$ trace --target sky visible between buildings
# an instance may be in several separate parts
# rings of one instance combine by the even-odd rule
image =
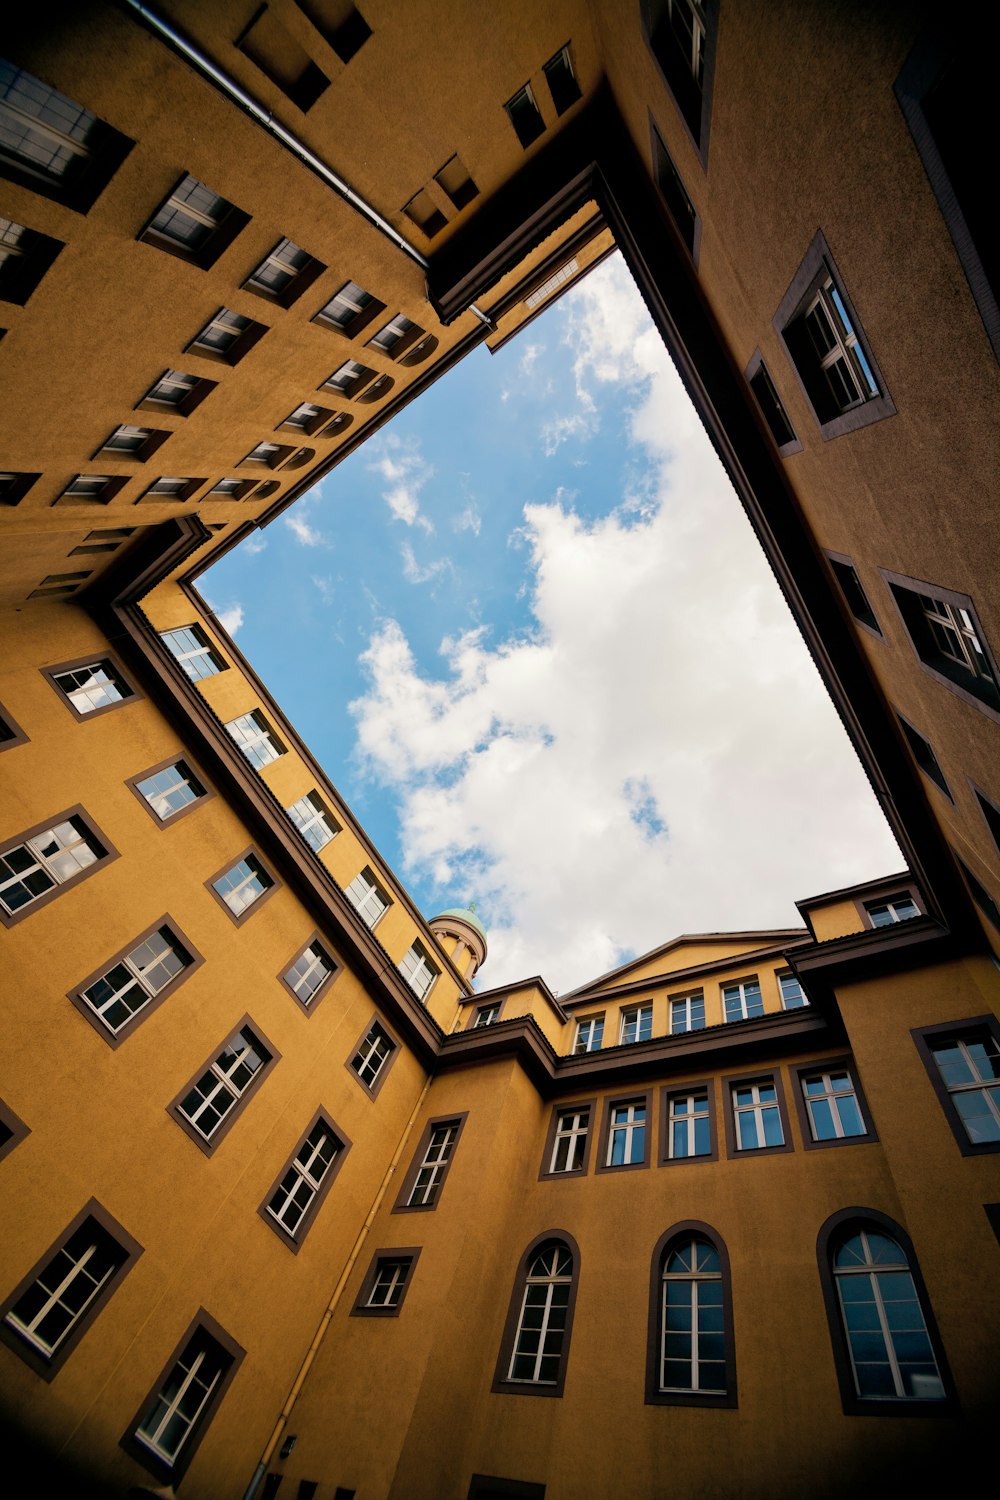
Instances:
[[[474,901],[491,938],[479,988],[540,972],[561,992],[681,932],[797,925],[794,899],[898,870],[902,858],[749,524],[621,259],[614,254],[495,357],[479,348],[262,533],[256,533],[204,576],[202,590],[425,914]]]

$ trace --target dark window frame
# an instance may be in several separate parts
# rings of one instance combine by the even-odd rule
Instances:
[[[966,778],[973,793],[984,823],[990,838],[998,853],[1000,853],[1000,804],[982,789],[968,774]]]
[[[724,1075],[720,1081],[723,1089],[726,1150],[728,1160],[740,1160],[769,1157],[795,1151],[793,1144],[781,1070],[778,1065]],[[740,1148],[737,1144],[735,1121],[735,1104],[734,1091],[737,1087],[759,1082],[772,1082],[775,1088],[775,1100],[783,1133],[783,1145]]]
[[[542,73],[558,118],[567,113],[582,97],[582,90],[574,63],[572,51],[572,44],[569,39],[542,66]],[[553,88],[553,75],[558,80],[562,74],[562,82],[557,82],[557,86]],[[567,75],[571,86],[566,86]]]
[[[109,841],[81,804],[77,804],[0,843],[0,856],[64,821],[75,821],[82,825],[85,837],[104,851],[89,865],[79,870],[65,881],[58,883],[13,914],[0,907],[0,923],[9,928],[18,924],[82,881],[104,868],[119,857],[119,852]]]
[[[171,430],[155,429],[144,429],[149,434],[139,448],[127,450],[110,444],[110,440],[119,431],[121,426],[131,424],[118,424],[92,454],[90,462],[97,463],[101,454],[107,454],[116,462],[145,464],[163,445],[172,434]]]
[[[323,1107],[318,1107],[279,1171],[257,1210],[258,1215],[283,1244],[294,1254],[298,1254],[313,1225],[353,1143]],[[320,1123],[326,1126],[340,1144],[337,1153],[326,1172],[319,1186],[293,1232],[285,1228],[269,1210],[269,1204],[313,1130]]]
[[[652,177],[669,216],[670,221],[697,270],[699,262],[702,232],[702,221],[678,169],[650,112],[648,120],[649,125]],[[677,213],[682,201],[690,211],[690,236],[685,225]],[[661,169],[661,157],[666,171]],[[664,185],[665,172],[667,183],[666,189]]]
[[[42,473],[29,473],[21,471],[8,471],[14,481],[11,487],[0,498],[0,504],[7,506],[13,506],[19,504],[26,496],[37,481],[42,478]]]
[[[160,476],[144,489],[137,497],[135,503],[145,502],[171,504],[182,503],[192,498],[202,486],[208,482],[206,477],[188,477],[184,479],[183,489],[177,493],[156,493],[155,488],[162,478],[167,476]]]
[[[731,1270],[727,1247],[719,1232],[700,1220],[682,1220],[670,1227],[657,1240],[651,1257],[649,1291],[644,1405],[649,1405],[738,1409],[738,1394]],[[664,1391],[659,1386],[659,1351],[662,1269],[667,1252],[676,1240],[689,1237],[702,1237],[712,1245],[719,1257],[722,1278],[726,1389],[724,1393]]]
[[[0,1099],[0,1124],[8,1133],[7,1138],[0,1141],[0,1162],[31,1134],[31,1129],[10,1106],[5,1100]]]
[[[125,945],[67,993],[67,999],[109,1047],[115,1051],[163,1003],[205,962],[204,957],[189,940],[169,913],[164,913],[159,919]],[[101,1020],[84,997],[83,992],[103,976],[137,947],[165,928],[169,931],[171,939],[187,955],[188,961],[178,974],[172,979],[116,1032],[112,1032]]]
[[[144,395],[135,405],[133,410],[165,415],[171,413],[180,417],[187,417],[207,398],[219,383],[206,377],[194,375],[197,383],[178,403],[163,402],[151,397],[151,393],[174,367],[167,367],[151,384]],[[188,375],[189,371],[177,371],[181,374]]]
[[[1000,932],[1000,907],[989,891],[966,863],[952,846],[952,853],[961,872],[972,899],[984,917]]]
[[[281,1054],[249,1014],[245,1013],[223,1040],[216,1045],[166,1107],[166,1112],[205,1156],[211,1157],[282,1057]],[[180,1104],[224,1050],[234,1044],[245,1029],[249,1029],[260,1046],[270,1054],[247,1087],[233,1103],[209,1138],[199,1132],[180,1108]]]
[[[386,1079],[402,1049],[399,1037],[391,1030],[382,1016],[376,1010],[362,1031],[356,1043],[350,1050],[343,1064],[355,1081],[374,1102],[385,1083]],[[391,1049],[381,1066],[371,1087],[351,1065],[374,1026],[378,1026],[390,1043]]]
[[[238,365],[242,360],[269,330],[269,326],[262,324],[242,313],[236,315],[248,318],[248,326],[240,332],[229,346],[223,350],[213,349],[198,342],[201,336],[222,311],[237,312],[222,305],[217,310],[199,330],[184,348],[184,353],[188,353],[231,367]]]
[[[830,1057],[818,1057],[809,1062],[792,1064],[789,1069],[803,1149],[810,1150],[878,1143],[879,1137],[858,1071],[855,1059],[849,1054],[840,1054]],[[862,1120],[866,1128],[864,1134],[820,1140],[813,1139],[809,1112],[802,1085],[807,1076],[829,1071],[843,1071],[849,1074]]]
[[[169,827],[213,798],[216,794],[201,771],[194,763],[192,757],[184,752],[178,753],[126,780],[125,784],[133,794],[157,827],[163,829]],[[170,767],[183,767],[196,785],[201,786],[201,792],[191,801],[165,818],[160,817],[139,788],[138,783]]]
[[[660,1087],[660,1118],[658,1134],[659,1148],[657,1166],[670,1167],[719,1161],[719,1144],[714,1077],[701,1077],[688,1082],[672,1083]],[[675,1157],[669,1156],[670,1134],[670,1102],[673,1097],[692,1094],[697,1091],[707,1092],[710,1151],[704,1154]]]
[[[263,256],[257,259],[253,267],[240,284],[241,290],[259,297],[266,302],[287,310],[304,294],[327,269],[327,265],[283,234]],[[262,285],[254,284],[253,279],[260,268],[287,241],[308,256],[307,262],[295,272],[288,284],[278,292],[272,294]]]
[[[577,1241],[569,1232],[561,1229],[551,1229],[534,1237],[518,1261],[513,1281],[511,1296],[503,1328],[491,1393],[557,1399],[563,1397],[571,1344],[572,1329],[581,1273],[581,1256]],[[553,1384],[543,1384],[511,1381],[508,1376],[518,1330],[529,1265],[537,1253],[548,1244],[560,1244],[571,1254],[573,1265],[558,1378]]]
[[[472,1006],[464,1027],[464,1031],[479,1030],[489,1030],[490,1026],[497,1024],[503,1019],[503,1012],[509,996],[505,995],[496,1000],[484,1000]],[[477,1020],[480,1013],[493,1008],[497,1008],[497,1015],[494,1021],[481,1026],[477,1025]]]
[[[16,306],[25,306],[65,247],[65,243],[26,225],[18,225],[25,231],[26,239],[20,242],[24,252],[17,269],[5,276],[0,273],[0,302],[6,302]]]
[[[642,35],[659,76],[676,110],[684,130],[703,169],[707,175],[716,61],[718,46],[719,0],[705,0],[704,70],[697,133],[693,129],[683,104],[669,79],[653,42],[654,34],[664,19],[667,8],[666,0],[643,0],[640,8]]]
[[[405,1247],[387,1247],[375,1251],[363,1278],[356,1300],[350,1311],[350,1317],[394,1318],[399,1316],[411,1286],[415,1269],[423,1247]],[[408,1262],[398,1302],[392,1307],[366,1305],[372,1293],[381,1265]]]
[[[884,640],[884,635],[878,623],[878,618],[859,576],[854,561],[847,555],[828,549],[824,549],[839,590],[853,621],[875,639]],[[850,595],[850,581],[851,579],[868,611],[869,619],[859,613]],[[844,576],[849,571],[850,579]]]
[[[8,732],[0,738],[0,754],[4,751],[29,742],[28,736],[4,706],[0,704],[0,724]]]
[[[235,925],[240,926],[261,908],[282,886],[271,864],[264,860],[254,845],[250,845],[240,853],[229,860],[226,864],[204,883],[204,887],[226,913]],[[271,881],[271,885],[258,896],[240,913],[236,914],[215,888],[215,883],[249,856],[253,856],[263,872]]]
[[[61,489],[53,503],[88,505],[92,504],[107,505],[123,490],[133,476],[127,475],[123,476],[109,475],[105,476],[105,483],[99,491],[86,494],[70,494],[73,485],[79,481],[93,477],[86,470],[75,474]]]
[[[1000,723],[1000,666],[987,640],[974,604],[970,596],[939,585],[933,585],[880,567],[880,573],[896,608],[897,615],[918,661],[925,672],[969,704],[995,721]],[[950,668],[947,658],[927,645],[923,629],[914,613],[912,626],[905,613],[910,605],[901,603],[899,593],[935,599],[968,613],[983,653],[994,674],[993,687],[986,686],[975,692],[965,685],[966,680],[976,680],[958,667]]]
[[[321,327],[352,341],[385,311],[386,304],[362,288],[370,300],[349,321],[342,325],[324,316],[325,309],[351,284],[353,279],[349,277],[312,317],[311,321]]]
[[[879,926],[872,920],[870,908],[884,904],[901,895],[907,895],[917,908],[919,918],[927,915],[926,905],[918,888],[904,879],[896,883],[887,882],[881,893],[867,897],[854,897],[854,905],[867,931],[890,931],[897,927],[904,925],[906,920],[918,920],[912,918]]]
[[[193,180],[227,205],[227,211],[199,247],[188,249],[165,233],[152,229],[155,219],[192,174],[185,171],[174,183],[167,194],[162,198],[137,235],[135,239],[204,271],[210,269],[251,221],[251,217],[208,184],[197,178]]]
[[[31,167],[12,152],[0,152],[0,176],[38,195],[56,202],[78,213],[85,214],[91,209],[134,147],[136,142],[95,115],[92,136],[85,143],[86,162],[81,170],[70,173],[67,179],[53,177],[42,169]],[[47,88],[62,92],[24,67],[24,72]],[[85,110],[86,106],[70,100],[77,107]]]
[[[615,1174],[650,1168],[654,1130],[653,1103],[655,1090],[650,1087],[607,1096],[603,1100],[597,1150],[594,1168],[595,1175],[603,1173]],[[632,1103],[645,1105],[644,1146],[642,1160],[616,1165],[607,1164],[607,1158],[611,1132],[611,1116],[613,1108]]]
[[[576,1180],[588,1176],[591,1155],[597,1130],[597,1096],[585,1099],[559,1103],[553,1106],[547,1127],[542,1159],[537,1179],[539,1181]],[[582,1162],[579,1167],[565,1171],[554,1171],[550,1169],[560,1115],[582,1112],[585,1108],[589,1111],[589,1115]]]
[[[546,1485],[533,1482],[509,1479],[497,1476],[474,1473],[471,1477],[469,1490],[466,1500],[545,1500]]]
[[[908,717],[892,704],[893,709],[910,752],[923,776],[954,805],[954,798],[942,767],[931,743]],[[929,757],[930,764],[925,764]]]
[[[424,1213],[437,1211],[454,1161],[469,1112],[465,1110],[437,1116],[428,1119],[414,1152],[391,1213]],[[409,1199],[416,1186],[416,1182],[435,1129],[450,1125],[457,1127],[450,1154],[438,1181],[436,1194],[432,1203],[410,1204]]]
[[[744,372],[744,377],[753,395],[755,402],[780,457],[786,458],[803,450],[803,444],[798,438],[786,408],[777,389],[773,376],[758,347],[754,352]],[[791,435],[788,439],[782,440],[772,421],[755,382],[764,383]]]
[[[283,967],[276,977],[298,1006],[307,1016],[311,1016],[325,997],[335,981],[344,970],[344,965],[327,940],[318,930],[314,931]],[[315,944],[320,946],[324,954],[333,963],[333,970],[324,978],[307,1003],[303,1000],[288,981],[286,976],[292,967]]]
[[[966,1157],[993,1155],[1000,1153],[1000,1141],[975,1143],[971,1141],[934,1057],[929,1039],[956,1036],[976,1031],[989,1033],[996,1045],[1000,1048],[1000,1021],[992,1012],[978,1016],[910,1029],[910,1033],[947,1123],[962,1155]]]

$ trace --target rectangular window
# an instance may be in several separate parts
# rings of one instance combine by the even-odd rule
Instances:
[[[137,404],[137,409],[163,412],[168,411],[179,416],[189,416],[215,388],[217,382],[169,368],[157,380]]]
[[[864,901],[864,908],[871,928],[887,927],[921,916],[920,910],[909,892],[901,891],[876,901]]]
[[[189,174],[185,175],[137,238],[205,269],[209,268],[249,222],[249,216]]]
[[[259,770],[280,757],[286,749],[275,736],[261,710],[254,710],[227,723],[225,727],[247,760]]]
[[[205,482],[204,478],[179,477],[175,476],[160,476],[138,498],[145,501],[158,499],[180,501],[184,501],[192,497]]]
[[[397,1045],[380,1022],[374,1020],[359,1042],[349,1064],[350,1068],[369,1093],[374,1096],[382,1086],[397,1049]]]
[[[530,85],[526,83],[505,103],[504,108],[520,143],[525,149],[543,134],[546,127]]]
[[[169,1112],[206,1154],[211,1154],[245,1107],[249,1099],[279,1059],[279,1054],[262,1037],[247,1017],[237,1030],[229,1037],[215,1056],[209,1059],[169,1107]]]
[[[225,670],[227,665],[210,643],[204,631],[195,624],[162,633],[160,639],[190,679],[196,682]]]
[[[392,903],[386,893],[378,883],[371,869],[367,867],[346,887],[345,894],[369,928],[374,928]]]
[[[287,309],[322,273],[326,267],[300,247],[284,237],[255,269],[244,283],[245,288]]]
[[[269,442],[260,442],[238,462],[245,464],[259,464],[271,470],[279,468],[294,453],[294,448],[289,445],[281,445]]]
[[[635,1166],[645,1164],[646,1148],[647,1104],[644,1099],[611,1104],[609,1110],[607,1142],[604,1161],[605,1167]]]
[[[800,1081],[805,1102],[810,1135],[813,1142],[828,1142],[867,1135],[867,1130],[860,1108],[852,1076],[847,1068],[801,1072]]]
[[[741,982],[722,986],[722,994],[725,1022],[734,1022],[763,1015],[764,1009],[759,981],[754,977]]]
[[[745,375],[779,453],[783,458],[802,450],[802,445],[798,440],[770,373],[757,349],[748,366]]]
[[[169,822],[207,796],[206,790],[185,761],[179,760],[167,763],[128,783],[160,822]]]
[[[502,1007],[500,1003],[493,1003],[477,1007],[472,1024],[472,1029],[489,1027],[499,1021],[501,1014]]]
[[[350,1144],[323,1111],[319,1111],[298,1143],[291,1158],[268,1194],[260,1208],[261,1217],[272,1227],[277,1227],[296,1249],[303,1242],[342,1163]]]
[[[788,1010],[805,1007],[809,1003],[796,976],[792,973],[778,974],[778,979],[783,1009]]]
[[[4,1343],[47,1380],[51,1380],[142,1253],[142,1247],[93,1199],[0,1308],[0,1332]]]
[[[220,479],[209,492],[208,498],[238,501],[248,497],[258,482],[253,479],[241,479],[237,477],[226,477]]]
[[[424,330],[404,315],[400,313],[395,316],[369,340],[369,345],[394,358],[403,353],[423,335]]]
[[[1000,717],[1000,690],[996,661],[986,641],[972,601],[969,596],[890,573],[883,569],[882,575],[888,585],[917,656],[932,676],[993,717]]]
[[[340,967],[317,936],[307,945],[280,977],[303,1007],[308,1011]]]
[[[224,871],[207,883],[215,894],[236,920],[242,921],[254,905],[264,899],[275,887],[275,882],[258,857],[251,852],[247,852],[236,864]]]
[[[464,163],[458,155],[454,155],[434,176],[434,180],[438,186],[446,195],[457,210],[461,210],[479,195],[479,190]]]
[[[445,215],[426,190],[421,189],[403,206],[402,211],[428,238],[433,237],[445,227],[448,221]]]
[[[349,337],[354,337],[384,310],[385,305],[352,280],[348,281],[329,302],[314,315],[313,321],[326,325]]]
[[[718,6],[713,0],[657,0],[648,9],[648,43],[704,165],[707,157]]]
[[[600,1050],[603,1042],[604,1024],[604,1014],[592,1017],[577,1022],[573,1053],[580,1054]]]
[[[175,1485],[186,1471],[246,1352],[205,1311],[201,1309],[120,1442],[129,1454],[160,1479],[168,1478]]]
[[[376,372],[354,360],[345,362],[334,371],[323,384],[322,389],[331,389],[349,397],[355,396],[374,380]]]
[[[440,1199],[446,1177],[453,1159],[466,1117],[463,1113],[459,1117],[434,1119],[428,1122],[417,1148],[393,1211],[430,1210],[436,1207]]]
[[[187,347],[188,351],[194,352],[234,367],[267,332],[267,327],[226,307],[220,307],[216,313],[199,332]]]
[[[202,962],[201,958],[167,918],[148,930],[70,993],[69,998],[105,1040],[116,1046],[169,997]]]
[[[549,1156],[548,1173],[552,1175],[586,1171],[587,1148],[592,1106],[588,1104],[571,1109],[556,1111],[555,1128]]]
[[[849,610],[855,620],[880,637],[882,633],[878,621],[852,562],[846,556],[827,552],[829,562]]]
[[[92,474],[78,474],[70,482],[58,497],[60,502],[77,503],[85,502],[103,504],[109,504],[128,482],[127,477]]]
[[[0,300],[24,306],[62,249],[62,243],[11,220],[0,217]]]
[[[543,71],[557,115],[562,116],[581,96],[581,90],[575,74],[568,43],[543,65]]]
[[[308,845],[318,852],[335,837],[340,830],[338,825],[316,792],[311,792],[288,808],[287,814]]]
[[[0,473],[0,504],[11,506],[19,504],[42,475],[38,473],[14,472]]]
[[[50,825],[43,824],[0,849],[0,919],[8,927],[118,855],[89,822],[82,810],[74,809],[55,818]]]
[[[930,742],[907,720],[897,710],[896,715],[901,730],[909,748],[920,770],[952,801],[954,801],[946,778]]]
[[[651,125],[654,177],[669,214],[679,234],[693,261],[697,265],[701,233],[701,222],[674,162],[667,150],[655,126]]]
[[[128,153],[134,143],[98,119],[94,114],[24,70],[0,59],[0,171],[10,179],[82,213],[90,208]]]
[[[80,663],[68,663],[63,667],[46,669],[45,674],[71,710],[80,718],[89,717],[119,705],[134,697],[134,690],[118,666],[109,657]]]
[[[420,941],[414,941],[398,967],[400,972],[417,998],[424,1003],[439,973]]]
[[[405,1298],[420,1251],[417,1247],[376,1253],[368,1270],[351,1316],[397,1316]]]
[[[731,1153],[780,1149],[785,1149],[786,1137],[783,1103],[776,1077],[768,1077],[753,1081],[740,1082],[731,1084],[731,1104],[734,1138],[730,1143]]]
[[[623,1010],[621,1016],[619,1044],[629,1044],[649,1040],[652,1035],[652,1004],[645,1004]]]
[[[124,459],[133,459],[139,462],[145,462],[162,446],[170,435],[169,431],[151,429],[143,427],[125,424],[119,426],[104,440],[98,452],[112,453]]]
[[[290,430],[302,432],[311,435],[316,432],[335,415],[332,410],[320,407],[310,403],[300,403],[279,425],[279,430]]]
[[[667,1160],[674,1161],[713,1156],[712,1133],[709,1094],[707,1087],[700,1087],[667,1095]]]
[[[670,998],[670,1029],[672,1036],[705,1028],[706,1024],[704,995],[699,991],[687,996]]]
[[[963,1155],[985,1154],[1000,1151],[1000,1022],[991,1014],[970,1020],[914,1030],[912,1034],[947,1120]]]

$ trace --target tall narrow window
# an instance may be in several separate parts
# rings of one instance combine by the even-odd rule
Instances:
[[[409,1287],[420,1250],[408,1248],[376,1253],[362,1284],[358,1298],[352,1311],[352,1316],[372,1316],[389,1317],[398,1315]]]
[[[234,918],[241,921],[255,904],[263,900],[274,887],[274,880],[256,855],[248,851],[235,865],[221,872],[209,883],[212,890]]]
[[[799,980],[794,974],[786,973],[778,976],[779,986],[783,1009],[788,1010],[805,1007],[809,1003],[801,987]]]
[[[734,1022],[763,1015],[764,1009],[759,980],[754,978],[721,987],[725,1022]]]
[[[310,942],[280,977],[303,1006],[307,1010],[337,971],[337,964],[318,938]]]
[[[700,991],[688,996],[670,998],[670,1029],[672,1035],[703,1029],[706,1025],[704,994]]]
[[[753,1152],[791,1150],[783,1095],[777,1073],[754,1079],[724,1079],[724,1086],[729,1089],[729,1112],[727,1116],[727,1143],[730,1156]]]
[[[156,1476],[177,1483],[189,1465],[246,1352],[204,1311],[200,1311],[121,1441],[127,1452]]]
[[[882,633],[876,616],[854,566],[850,559],[843,555],[828,552],[827,555],[834,575],[840,587],[849,610],[855,619],[875,634],[881,637]]]
[[[295,825],[306,842],[317,852],[333,839],[340,829],[316,792],[311,792],[287,809],[288,816]]]
[[[226,664],[210,643],[202,628],[196,624],[161,633],[160,639],[191,681],[198,681],[225,670]]]
[[[432,1120],[428,1124],[415,1154],[394,1211],[421,1209],[430,1210],[437,1206],[458,1142],[466,1118],[464,1114],[455,1118]]]
[[[668,1105],[668,1160],[683,1160],[701,1156],[709,1156],[712,1152],[709,1098],[707,1089],[670,1094]]]
[[[623,1010],[621,1014],[620,1033],[620,1044],[629,1044],[649,1040],[652,1035],[652,1004],[645,1004]]]
[[[403,975],[414,994],[424,1003],[439,973],[420,941],[414,941],[399,965],[399,972]]]
[[[656,182],[672,220],[693,261],[697,264],[702,223],[673,160],[654,125],[652,132],[654,173]]]
[[[994,1017],[986,1016],[971,1021],[916,1030],[913,1035],[954,1134],[965,1155],[1000,1151],[1000,1027]]]
[[[565,1380],[580,1255],[568,1234],[540,1236],[527,1250],[518,1268],[493,1389],[507,1392],[561,1396]]]
[[[568,43],[543,65],[543,71],[557,114],[562,116],[581,96],[581,91],[574,70]]]
[[[607,1138],[604,1156],[604,1164],[607,1168],[644,1165],[646,1158],[647,1124],[648,1108],[646,1099],[610,1103],[607,1127]]]
[[[779,453],[784,457],[802,449],[770,373],[758,351],[747,370],[746,376]]]
[[[801,1085],[806,1106],[810,1134],[814,1142],[825,1142],[865,1136],[867,1129],[861,1110],[852,1076],[848,1068],[804,1072],[801,1076]]]
[[[587,1105],[578,1108],[556,1111],[555,1128],[549,1157],[548,1174],[559,1174],[583,1171],[586,1166],[587,1146],[591,1115],[591,1106]]]
[[[368,1092],[374,1096],[382,1086],[397,1048],[396,1044],[382,1025],[376,1020],[370,1026],[359,1042],[349,1064],[351,1069]]]
[[[525,84],[503,106],[523,148],[530,146],[545,130],[545,124],[529,83]]]
[[[371,869],[366,867],[346,888],[345,894],[369,928],[374,928],[391,904],[389,897],[378,883]]]
[[[576,1033],[573,1050],[574,1054],[580,1054],[600,1050],[603,1042],[604,1022],[604,1014],[592,1017],[577,1022]]]
[[[728,1260],[723,1243],[709,1227],[689,1222],[663,1235],[654,1252],[651,1281],[650,1332],[646,1389],[646,1403],[731,1407],[736,1405],[735,1367]]]
[[[645,0],[643,8],[650,47],[704,165],[707,155],[718,4],[713,0]]]
[[[277,1226],[296,1246],[303,1241],[341,1164],[347,1145],[331,1121],[320,1111],[298,1144],[290,1161],[266,1198],[261,1210],[262,1216],[272,1227]]]
[[[200,1146],[213,1149],[227,1132],[247,1102],[251,1093],[259,1086],[278,1058],[278,1054],[263,1040],[251,1024],[243,1024],[224,1044],[218,1054],[210,1059],[170,1106],[170,1112]]]

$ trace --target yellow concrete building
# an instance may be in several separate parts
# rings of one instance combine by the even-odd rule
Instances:
[[[992,1454],[1000,1201],[998,595],[992,532],[1000,323],[980,173],[967,165],[985,121],[985,69],[921,7],[705,0],[515,0],[492,10],[448,0],[91,1],[8,21],[0,67],[0,610],[0,904],[4,1061],[0,1084],[0,1384],[14,1494],[175,1492],[208,1500],[601,1500],[618,1494],[775,1497],[882,1493],[885,1483],[970,1483]],[[488,941],[474,912],[424,918],[195,587],[206,565],[274,518],[474,346],[499,347],[615,246],[624,257],[725,463],[908,861],[904,874],[800,902],[802,927],[683,936],[559,999],[541,979],[473,991]]]

